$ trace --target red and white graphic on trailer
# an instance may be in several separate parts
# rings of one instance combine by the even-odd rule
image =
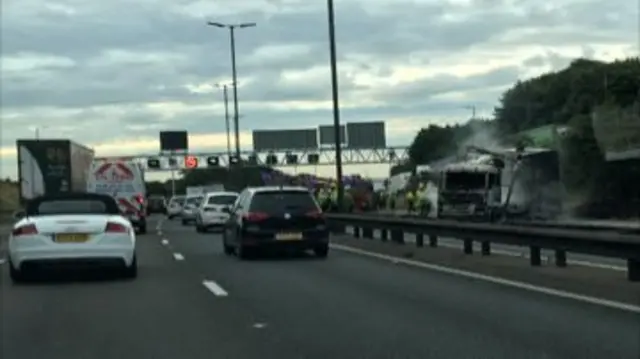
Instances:
[[[112,195],[116,200],[124,213],[132,213],[144,215],[144,211],[146,192],[143,169],[140,165],[132,161],[117,161],[99,161],[94,163],[91,168],[87,191],[89,192]]]

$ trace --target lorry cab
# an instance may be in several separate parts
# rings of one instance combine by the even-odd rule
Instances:
[[[90,168],[87,192],[111,195],[117,202],[123,215],[129,219],[138,233],[143,234],[147,232],[147,203],[146,188],[144,176],[144,172],[141,165],[133,161],[111,160],[95,161]]]
[[[500,170],[493,165],[485,163],[476,163],[467,162],[447,165],[442,172],[438,198],[439,217],[492,217],[494,210],[500,206],[501,198],[501,181]]]

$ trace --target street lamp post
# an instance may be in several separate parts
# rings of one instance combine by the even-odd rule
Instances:
[[[236,156],[239,161],[240,158],[240,146],[239,123],[239,114],[238,95],[237,90],[238,86],[237,77],[236,61],[235,46],[235,30],[244,28],[255,27],[256,23],[227,24],[211,21],[206,23],[210,26],[214,26],[220,28],[225,28],[229,29],[230,35],[231,58],[232,66],[232,74],[234,101],[234,121],[235,143]]]
[[[464,106],[463,108],[471,110],[472,112],[471,120],[475,120],[476,118],[476,106],[474,105],[466,105],[468,106]]]
[[[330,54],[330,58],[332,85],[333,115],[335,144],[336,172],[336,177],[338,193],[337,192],[338,208],[340,212],[344,207],[344,187],[342,181],[343,176],[342,159],[340,122],[339,99],[337,64],[336,47],[335,30],[335,21],[333,0],[327,0],[328,23]]]
[[[231,156],[231,150],[230,127],[229,115],[228,102],[228,85],[226,84],[221,85],[216,83],[216,87],[221,88],[222,88],[223,92],[223,97],[225,113],[226,138],[227,142],[227,154],[230,159]]]

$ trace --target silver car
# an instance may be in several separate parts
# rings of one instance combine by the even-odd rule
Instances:
[[[195,222],[198,211],[198,209],[203,201],[204,197],[203,195],[190,195],[192,196],[187,196],[182,207],[182,210],[180,215],[181,219],[183,225],[187,225]]]

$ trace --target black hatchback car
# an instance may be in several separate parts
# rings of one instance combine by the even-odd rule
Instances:
[[[244,189],[233,206],[229,211],[230,216],[223,232],[223,240],[224,252],[229,255],[234,254],[243,259],[267,249],[276,249],[313,250],[317,257],[326,258],[329,250],[329,230],[323,214],[318,204],[307,188],[301,187],[260,187]]]

